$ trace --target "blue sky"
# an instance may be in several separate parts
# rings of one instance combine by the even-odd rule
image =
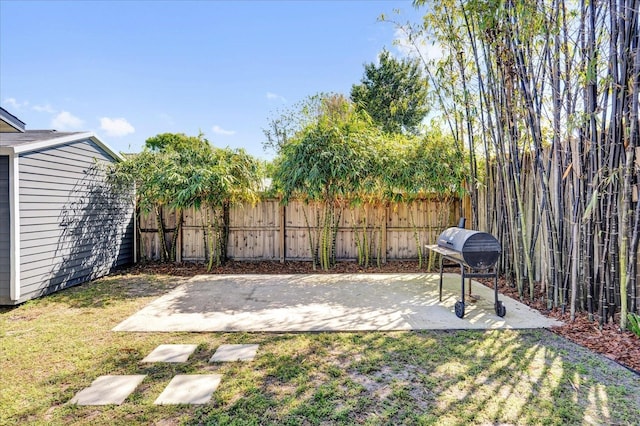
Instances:
[[[308,96],[321,92],[349,93],[351,86],[362,78],[365,63],[373,62],[383,48],[393,51],[394,25],[376,21],[380,14],[393,15],[394,8],[401,10],[397,20],[417,22],[421,14],[406,1],[14,1],[0,0],[0,101],[3,107],[26,123],[27,129],[85,130],[94,132],[117,151],[135,152],[141,149],[146,138],[166,131],[194,135],[202,131],[215,146],[247,149],[250,154],[267,159],[274,155],[262,149],[263,132],[270,118]]]

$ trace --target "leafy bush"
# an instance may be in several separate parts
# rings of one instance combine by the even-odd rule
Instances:
[[[629,330],[633,332],[636,336],[640,337],[640,315],[632,313],[628,313],[628,322],[629,320],[628,326]]]

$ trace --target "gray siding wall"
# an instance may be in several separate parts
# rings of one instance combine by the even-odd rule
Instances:
[[[112,162],[112,158],[91,140],[87,140],[22,154],[19,160],[21,263],[21,301],[77,284],[105,275],[117,267],[133,263],[133,208],[129,200],[116,194],[104,183],[104,173],[94,160],[99,163]]]
[[[10,237],[9,182],[9,156],[0,156],[0,304],[4,300],[10,300]]]

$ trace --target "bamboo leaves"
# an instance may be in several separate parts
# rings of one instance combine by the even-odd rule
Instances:
[[[222,263],[226,255],[226,233],[225,210],[230,205],[247,201],[255,201],[261,184],[261,169],[257,161],[242,150],[221,149],[213,147],[202,135],[191,137],[181,134],[161,134],[147,139],[145,151],[129,157],[115,168],[112,173],[115,178],[136,183],[137,204],[142,214],[155,213],[157,222],[158,236],[162,260],[177,260],[176,245],[182,222],[182,210],[192,206],[205,210],[203,227],[206,231],[206,244],[209,260],[209,269]],[[168,231],[161,213],[163,206],[172,207],[176,213],[176,223],[170,245],[166,244],[165,235]]]
[[[323,269],[328,269],[334,261],[334,234],[344,203],[353,194],[357,194],[368,185],[369,171],[373,165],[375,151],[371,148],[380,134],[364,114],[357,112],[347,100],[339,96],[325,97],[322,113],[315,122],[303,128],[287,143],[283,145],[276,163],[274,178],[275,186],[282,194],[285,203],[293,196],[301,197],[308,202],[322,202],[321,219],[316,222],[316,232],[319,236],[317,246],[312,248],[314,259],[318,261]]]
[[[461,153],[456,149],[451,138],[435,130],[429,130],[424,136],[384,133],[363,111],[356,109],[352,103],[340,96],[331,96],[326,98],[316,121],[306,125],[281,145],[278,157],[275,162],[274,185],[281,194],[285,203],[292,197],[301,198],[312,206],[322,205],[315,223],[309,220],[313,215],[305,213],[309,230],[309,241],[317,241],[310,246],[313,258],[324,270],[331,266],[335,257],[335,239],[338,225],[345,209],[352,209],[364,202],[409,201],[432,194],[459,194],[466,171]],[[353,223],[358,232],[357,243],[362,263],[369,263],[373,237],[365,223],[360,232],[359,224]],[[416,236],[416,243],[420,251],[420,241]]]
[[[640,178],[638,168],[633,166],[634,150],[638,145],[638,98],[640,90],[640,53],[637,42],[640,32],[640,12],[637,0],[614,0],[607,2],[568,2],[561,0],[535,2],[519,0],[442,0],[413,2],[426,8],[422,27],[406,26],[402,28],[414,47],[425,37],[440,44],[443,55],[438,61],[424,61],[442,111],[455,141],[467,140],[472,185],[476,179],[483,189],[477,204],[471,201],[482,229],[495,230],[504,246],[503,265],[505,274],[513,277],[522,297],[534,298],[533,276],[540,280],[549,305],[569,309],[572,319],[577,309],[584,309],[604,322],[619,315],[622,328],[626,326],[627,310],[638,310],[638,252],[640,209],[632,200],[632,188]],[[485,168],[474,167],[474,152],[485,161]]]

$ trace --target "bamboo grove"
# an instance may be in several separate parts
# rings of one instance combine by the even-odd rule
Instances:
[[[304,110],[313,118],[305,119],[296,118],[293,128],[286,132],[289,136],[277,141],[278,155],[274,163],[274,189],[282,198],[285,204],[292,198],[303,199],[309,206],[309,213],[304,212],[310,248],[315,265],[328,270],[335,262],[335,247],[338,224],[344,213],[355,217],[355,211],[367,205],[391,205],[397,202],[410,202],[420,197],[435,196],[453,201],[461,194],[462,182],[466,173],[462,152],[456,149],[449,136],[442,134],[437,128],[426,131],[421,135],[387,132],[353,102],[341,95],[325,94],[309,99]],[[359,263],[366,266],[374,259],[379,263],[383,256],[380,252],[372,253],[374,247],[380,249],[381,244],[374,242],[386,217],[374,219],[378,223],[367,223],[366,213],[359,222],[353,221]],[[409,221],[414,228],[414,237],[420,263],[423,258],[415,220],[412,216]]]
[[[441,108],[443,125],[449,129],[460,149],[466,149],[471,171],[468,181],[474,226],[498,235],[504,248],[501,267],[524,298],[545,297],[549,307],[559,306],[574,318],[576,308],[603,322],[614,320],[619,312],[622,329],[626,326],[627,312],[638,312],[638,250],[640,227],[640,203],[632,201],[639,182],[638,99],[640,88],[639,17],[640,2],[636,0],[580,1],[550,0],[536,1],[502,0],[421,0],[414,3],[425,12],[421,24],[395,22],[403,36],[401,45],[422,60],[431,84],[433,102]],[[424,54],[424,43],[438,45],[443,55],[435,59]]]

